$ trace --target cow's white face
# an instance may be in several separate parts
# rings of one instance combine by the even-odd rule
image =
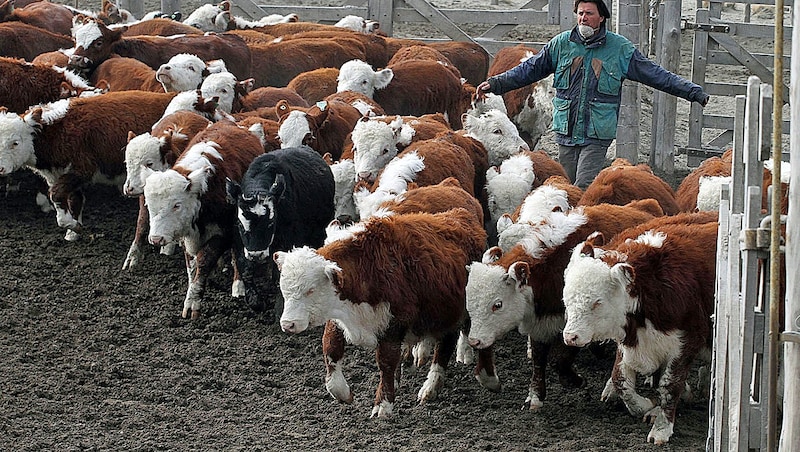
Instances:
[[[163,172],[154,172],[147,176],[144,191],[145,200],[150,218],[150,230],[148,239],[151,244],[162,246],[179,240],[196,233],[194,222],[199,214],[201,203],[200,197],[205,189],[205,185],[200,179],[201,172],[205,172],[205,169],[195,170],[188,178],[171,169]]]
[[[466,304],[471,320],[469,339],[471,346],[478,348],[485,348],[492,345],[505,334],[515,328],[519,328],[525,317],[533,312],[532,291],[525,281],[518,277],[513,266],[507,271],[501,266],[473,262],[469,268],[469,275],[466,290]]]
[[[280,289],[285,301],[280,323],[283,331],[289,333],[299,333],[309,328],[323,325],[328,319],[333,318],[337,306],[342,304],[337,295],[333,281],[337,273],[342,271],[335,262],[328,261],[311,248],[307,247],[296,248],[289,252],[275,252],[275,260],[280,270]]]
[[[206,69],[206,65],[204,61],[195,55],[182,53],[174,56],[166,63],[160,66],[156,73],[156,78],[162,85],[167,92],[180,92],[193,90],[199,88],[204,78],[204,72]]]
[[[484,145],[489,155],[489,164],[495,167],[511,156],[517,154],[523,150],[529,150],[529,146],[520,136],[517,128],[505,113],[494,109],[484,113],[478,117],[466,114],[463,118],[465,131]]]
[[[335,184],[334,203],[335,209],[334,218],[346,221],[356,221],[360,218],[354,201],[353,190],[356,182],[355,173],[355,166],[353,160],[347,159],[343,159],[331,165],[330,168],[333,175]]]
[[[337,92],[352,91],[364,94],[368,97],[372,98],[376,89],[383,89],[389,84],[393,77],[393,72],[389,67],[376,72],[368,63],[360,60],[352,60],[345,63],[341,66],[338,78]]]
[[[164,171],[168,169],[165,161],[162,161],[161,148],[166,145],[166,139],[153,137],[150,133],[144,133],[133,138],[127,144],[125,149],[126,179],[123,187],[123,191],[126,196],[137,196],[144,193],[145,180],[151,171]]]
[[[208,75],[203,81],[200,88],[202,97],[207,99],[215,97],[218,97],[218,108],[227,113],[231,113],[233,104],[236,94],[237,79],[231,72],[221,72]]]
[[[21,168],[26,165],[33,165],[36,161],[34,150],[34,137],[36,133],[35,123],[26,122],[20,115],[10,112],[0,112],[0,176],[9,174]]]
[[[629,307],[635,305],[636,301],[628,295],[627,288],[632,282],[628,265],[623,262],[610,266],[599,258],[603,251],[596,248],[591,253],[599,257],[597,258],[581,253],[584,244],[579,244],[573,251],[570,261],[565,271],[565,283],[563,293],[563,299],[566,310],[566,325],[563,332],[565,344],[582,347],[593,341],[613,340],[621,341],[625,335],[626,313]]]
[[[215,24],[215,20],[219,14],[224,11],[216,5],[208,4],[204,4],[193,11],[183,22],[184,24],[192,26],[206,32],[224,32],[225,28],[219,30]]]
[[[399,152],[397,147],[398,143],[408,144],[401,133],[403,126],[402,118],[398,117],[396,121],[389,124],[379,120],[362,120],[357,122],[351,134],[353,145],[354,160],[356,175],[360,179],[372,182],[377,178],[379,171],[389,163]]]
[[[292,110],[282,121],[278,130],[278,137],[281,143],[281,148],[298,147],[308,143],[312,133],[308,120],[308,116],[305,112],[298,110]]]

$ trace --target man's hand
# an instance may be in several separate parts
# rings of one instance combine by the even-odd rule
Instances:
[[[485,99],[487,93],[490,93],[491,87],[488,81],[483,81],[477,86],[473,101],[480,101]]]
[[[710,97],[708,94],[704,93],[703,93],[698,101],[698,103],[700,103],[702,107],[704,107],[708,104]]]

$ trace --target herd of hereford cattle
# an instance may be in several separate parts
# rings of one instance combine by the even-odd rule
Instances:
[[[400,366],[406,360],[417,366],[430,362],[430,371],[417,397],[421,404],[438,397],[450,359],[476,363],[473,374],[482,386],[495,392],[502,387],[493,356],[493,345],[513,328],[528,336],[533,369],[526,406],[535,411],[546,403],[546,365],[552,361],[562,384],[577,387],[585,382],[572,363],[581,348],[593,342],[615,341],[617,359],[601,398],[622,400],[631,414],[653,423],[647,440],[666,444],[672,435],[677,402],[691,391],[685,382],[694,361],[710,349],[713,312],[718,191],[731,174],[730,154],[707,160],[674,190],[645,165],[616,160],[584,191],[571,184],[559,163],[534,147],[550,122],[552,89],[547,82],[475,102],[473,86],[536,52],[521,46],[504,49],[492,58],[479,46],[460,42],[430,43],[384,36],[374,23],[350,16],[334,26],[303,22],[293,15],[252,22],[232,15],[228,2],[202,6],[183,21],[153,13],[139,22],[107,2],[100,12],[82,11],[45,1],[5,0],[0,9],[0,177],[30,168],[48,185],[37,201],[54,212],[69,241],[82,237],[84,192],[92,183],[110,182],[141,203],[136,233],[127,256],[119,256],[122,269],[135,268],[148,246],[185,253],[188,279],[182,317],[199,317],[209,274],[227,259],[234,270],[230,290],[257,311],[272,310],[282,297],[281,329],[291,334],[322,325],[326,389],[340,402],[354,400],[342,368],[346,342],[375,349],[380,376],[372,416],[391,416]],[[636,374],[654,376],[658,397],[653,400],[636,393]]]

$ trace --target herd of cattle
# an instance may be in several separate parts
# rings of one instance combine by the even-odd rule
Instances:
[[[134,268],[150,244],[169,254],[179,245],[185,254],[189,279],[182,315],[194,318],[200,314],[207,278],[224,256],[230,255],[234,270],[232,292],[259,310],[273,309],[277,296],[284,297],[280,326],[287,334],[322,325],[327,390],[339,401],[354,400],[342,368],[346,342],[375,349],[380,375],[372,416],[390,416],[395,398],[396,375],[403,359],[432,364],[417,399],[422,403],[438,397],[450,359],[476,363],[474,373],[481,385],[496,392],[501,386],[493,355],[494,343],[515,328],[528,337],[533,370],[526,406],[535,411],[546,401],[545,371],[552,348],[561,384],[578,387],[584,383],[572,364],[579,350],[591,342],[616,341],[617,358],[601,399],[621,398],[631,414],[653,423],[648,440],[666,444],[672,435],[677,401],[690,391],[686,383],[691,364],[711,347],[718,191],[731,174],[730,154],[707,160],[674,190],[645,166],[616,160],[584,192],[570,184],[562,167],[542,151],[530,151],[550,123],[552,89],[547,82],[475,102],[474,85],[527,59],[535,51],[521,46],[504,49],[492,59],[480,46],[455,42],[432,44],[383,36],[376,24],[350,16],[335,26],[301,22],[293,15],[253,22],[232,16],[228,2],[200,7],[183,22],[153,14],[139,22],[107,2],[101,12],[81,11],[44,1],[5,0],[0,9],[0,177],[27,168],[42,176],[48,187],[42,207],[53,207],[69,241],[80,238],[85,186],[105,179],[141,202],[137,230],[122,269]],[[655,401],[636,393],[636,374],[654,375],[659,390]]]

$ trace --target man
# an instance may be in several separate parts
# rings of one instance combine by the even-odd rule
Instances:
[[[668,71],[645,57],[624,37],[606,30],[606,19],[610,19],[610,13],[603,0],[575,0],[574,11],[577,15],[577,26],[556,36],[537,54],[508,71],[491,77],[478,86],[477,97],[483,97],[488,92],[501,94],[541,80],[554,73],[555,97],[552,130],[556,133],[555,140],[559,147],[559,160],[573,183],[585,190],[605,164],[606,150],[616,135],[622,83],[626,79],[642,83],[659,90],[705,106],[710,98],[703,88]]]

